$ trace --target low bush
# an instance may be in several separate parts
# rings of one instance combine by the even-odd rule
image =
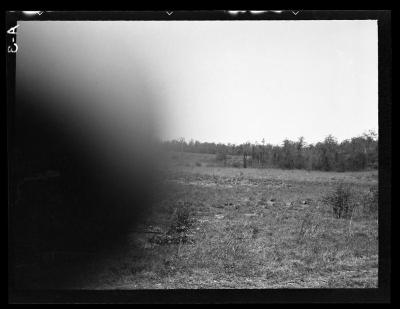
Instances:
[[[189,231],[194,221],[190,208],[190,203],[184,202],[186,203],[180,203],[173,213],[170,224],[168,229],[165,234],[160,235],[156,235],[149,239],[149,243],[155,243],[160,245],[171,244],[176,244],[185,243],[190,241],[189,236]]]
[[[183,233],[188,231],[193,222],[189,206],[185,204],[181,207],[177,208],[175,212],[168,232],[171,234],[178,233]]]
[[[334,190],[326,195],[323,199],[326,204],[332,207],[333,213],[336,218],[346,218],[350,217],[354,206],[352,202],[352,192],[350,186],[343,183],[339,183]]]

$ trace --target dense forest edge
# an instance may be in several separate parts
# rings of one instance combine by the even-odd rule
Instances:
[[[201,142],[193,140],[187,141],[182,137],[178,140],[164,141],[162,146],[169,151],[183,152],[215,154],[217,161],[223,162],[225,166],[242,167],[296,169],[314,170],[343,172],[346,171],[358,171],[376,169],[378,168],[378,135],[371,130],[357,137],[338,142],[334,136],[328,135],[323,142],[319,142],[314,144],[307,144],[304,138],[300,137],[297,141],[293,141],[285,139],[281,145],[274,145],[266,143],[264,139],[259,143],[246,142],[238,145],[232,144]],[[242,156],[241,162],[229,160],[229,156]]]

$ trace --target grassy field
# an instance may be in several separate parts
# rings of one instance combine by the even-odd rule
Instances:
[[[370,187],[377,184],[377,171],[336,173],[313,171],[221,167],[213,155],[183,153],[185,154],[171,154],[169,167],[159,193],[158,201],[146,223],[132,231],[125,246],[116,252],[112,252],[100,262],[93,263],[80,280],[80,287],[95,289],[241,288],[377,288],[378,276],[378,221],[376,215],[366,211],[365,199]],[[335,218],[331,207],[323,201],[323,197],[334,189],[340,181],[351,187],[355,207],[350,218]]]

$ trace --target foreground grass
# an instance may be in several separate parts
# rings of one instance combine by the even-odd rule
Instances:
[[[125,247],[92,266],[82,277],[83,288],[109,289],[182,288],[377,288],[378,268],[378,224],[376,217],[365,214],[362,203],[358,204],[351,219],[335,219],[330,208],[322,202],[322,197],[333,188],[339,180],[350,184],[355,195],[362,196],[377,180],[377,172],[345,173],[242,169],[192,165],[186,165],[167,173],[165,184],[166,193],[159,202],[153,213],[141,229],[133,231]],[[186,234],[188,242],[154,242],[154,237],[163,238],[170,227],[176,212],[183,205],[188,206],[192,222]]]

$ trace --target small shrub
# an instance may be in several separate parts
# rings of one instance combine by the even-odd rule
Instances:
[[[149,239],[149,242],[160,245],[185,243],[190,241],[189,235],[189,231],[194,221],[190,208],[191,203],[186,202],[184,203],[180,203],[172,215],[171,221],[169,227],[167,231],[161,234],[155,235]]]
[[[332,207],[333,213],[336,218],[348,218],[351,214],[353,209],[352,196],[352,192],[349,186],[342,183],[339,183],[334,190],[324,197],[323,199],[326,204]]]
[[[168,232],[167,230],[167,235],[171,238],[172,242],[177,243],[183,243],[188,241],[188,233],[194,221],[192,217],[192,214],[190,210],[190,203],[185,202],[181,205],[175,211]]]
[[[202,163],[200,162],[196,162],[195,164],[196,166],[201,167],[202,165]]]
[[[175,215],[172,222],[170,226],[170,232],[177,233],[179,233],[184,232],[188,230],[192,223],[192,221],[190,213],[190,209],[186,205],[180,208],[177,208]]]

